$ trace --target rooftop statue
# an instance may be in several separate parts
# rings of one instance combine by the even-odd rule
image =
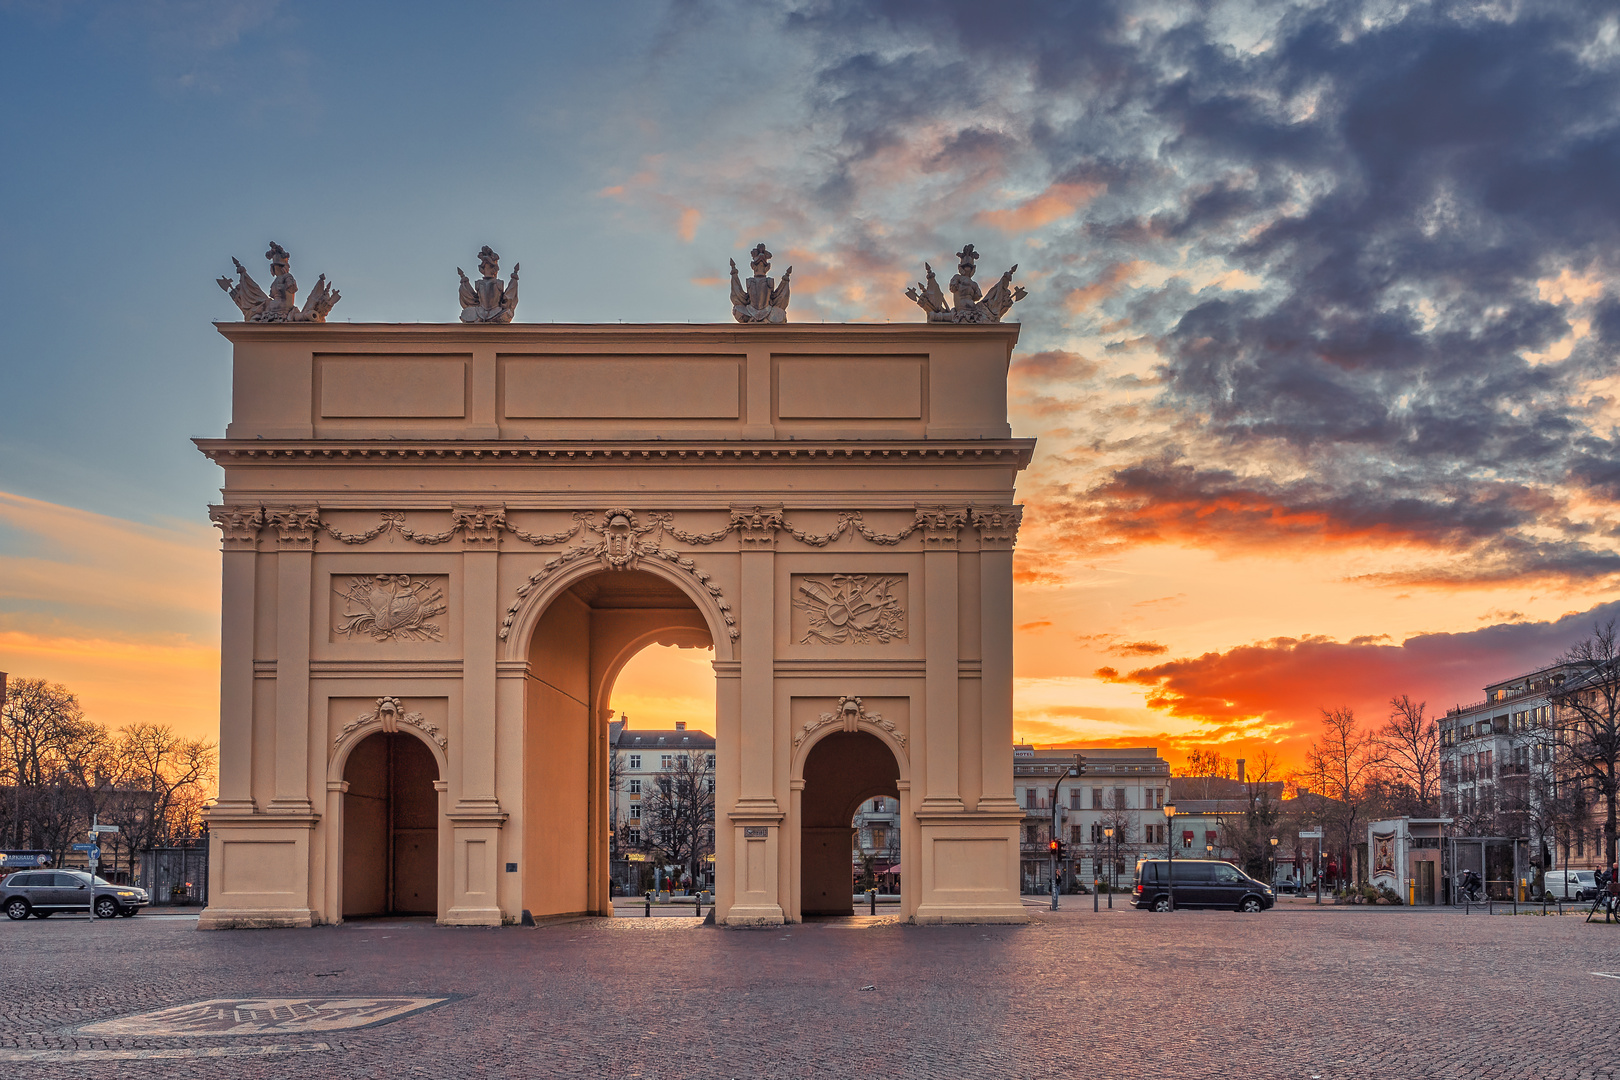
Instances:
[[[731,294],[734,318],[740,323],[786,323],[790,292],[789,281],[792,270],[790,265],[777,286],[767,274],[773,254],[761,242],[750,252],[753,274],[745,283],[741,282],[735,260],[731,260]]]
[[[947,323],[999,323],[1015,302],[1025,298],[1028,292],[1021,286],[1013,287],[1010,280],[1017,269],[1016,264],[1002,275],[987,293],[982,294],[974,276],[979,255],[971,243],[958,253],[958,273],[952,277],[949,286],[954,305],[946,301],[930,265],[925,262],[926,282],[906,290],[906,295],[928,313],[928,321]]]
[[[478,253],[481,278],[476,282],[471,282],[461,268],[456,268],[461,281],[459,295],[462,309],[460,320],[466,323],[510,323],[513,319],[518,299],[518,272],[521,264],[515,264],[509,282],[503,283],[498,277],[500,256],[485,244]]]
[[[327,315],[341,297],[322,273],[301,310],[295,305],[298,285],[290,271],[288,251],[273,241],[265,255],[271,264],[272,278],[268,295],[256,283],[237,259],[232,259],[240,280],[233,284],[227,276],[215,280],[243,312],[244,321],[261,323],[304,322],[325,323]]]

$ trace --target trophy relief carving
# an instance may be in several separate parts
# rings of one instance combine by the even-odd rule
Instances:
[[[830,574],[826,575],[794,575],[793,607],[800,617],[795,619],[795,639],[798,644],[841,645],[904,642],[906,638],[905,575]]]
[[[346,588],[334,590],[344,603],[341,620],[334,627],[335,633],[350,638],[359,635],[366,635],[377,641],[406,640],[442,640],[442,627],[429,620],[447,611],[442,587],[429,580],[403,575],[352,576]]]

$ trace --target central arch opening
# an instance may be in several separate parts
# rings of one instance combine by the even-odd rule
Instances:
[[[611,872],[616,826],[622,831],[626,819],[610,817],[612,785],[625,783],[617,773],[609,780],[614,748],[608,744],[613,687],[628,662],[651,645],[712,648],[711,632],[703,613],[678,584],[647,570],[603,570],[581,579],[551,601],[540,618],[530,643],[524,738],[524,905],[535,917],[568,914],[611,914]],[[677,739],[646,762],[664,766],[664,754],[671,754],[669,769],[679,768]],[[700,757],[687,757],[687,764],[712,770],[712,740]]]

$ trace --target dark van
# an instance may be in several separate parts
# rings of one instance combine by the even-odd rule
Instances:
[[[1252,878],[1229,862],[1186,859],[1174,859],[1173,878],[1170,860],[1142,860],[1137,863],[1132,903],[1135,907],[1156,911],[1170,911],[1172,887],[1175,908],[1216,908],[1247,912],[1258,912],[1271,908],[1276,901],[1272,888]]]

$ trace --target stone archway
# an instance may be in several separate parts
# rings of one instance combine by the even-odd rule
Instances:
[[[862,802],[881,795],[901,801],[899,763],[888,745],[868,731],[835,731],[816,742],[804,758],[803,789],[799,803],[799,912],[801,916],[852,914],[852,878],[853,840],[850,820]],[[909,885],[902,875],[901,887],[904,891]]]
[[[439,850],[438,762],[425,742],[402,731],[376,731],[355,743],[343,766],[341,915],[344,919],[385,915],[437,915],[439,907]]]
[[[665,576],[642,569],[598,571],[576,579],[547,601],[530,637],[524,707],[523,893],[525,908],[535,917],[569,914],[612,914],[609,890],[608,753],[606,725],[613,682],[634,653],[654,642],[706,647],[713,641],[704,614],[682,588]]]

